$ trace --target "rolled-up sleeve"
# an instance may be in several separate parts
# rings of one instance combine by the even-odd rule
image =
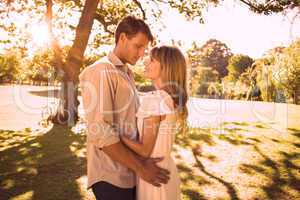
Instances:
[[[82,72],[79,77],[80,81],[80,85],[83,104],[85,116],[87,123],[87,141],[93,143],[96,147],[101,148],[114,144],[120,141],[117,124],[114,123],[114,104],[115,92],[117,84],[115,76],[115,71],[110,67],[106,65],[101,65],[99,66],[93,66],[89,67]]]

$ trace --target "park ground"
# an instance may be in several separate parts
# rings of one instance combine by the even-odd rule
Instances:
[[[289,104],[280,104],[261,102],[253,102],[222,100],[212,100],[191,98],[189,102],[189,116],[190,130],[184,135],[178,133],[173,153],[180,175],[183,200],[218,199],[296,199],[300,199],[300,106]],[[91,192],[86,190],[86,155],[84,126],[81,122],[71,130],[61,126],[47,126],[39,122],[50,111],[46,108],[55,104],[58,88],[14,85],[16,86],[0,86],[0,199],[10,199],[17,200],[34,199],[39,200],[58,199],[81,199],[88,200],[94,198]]]

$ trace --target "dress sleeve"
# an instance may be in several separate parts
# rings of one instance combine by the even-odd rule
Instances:
[[[140,106],[136,115],[136,117],[141,118],[146,118],[151,116],[155,116],[171,114],[175,111],[174,110],[172,106],[172,101],[171,97],[168,96],[158,92],[148,92],[141,96],[140,97]]]

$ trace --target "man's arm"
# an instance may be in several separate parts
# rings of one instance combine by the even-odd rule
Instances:
[[[164,184],[168,182],[169,178],[169,171],[164,169],[157,166],[156,163],[161,161],[164,158],[161,158],[141,159],[132,152],[120,142],[107,146],[102,149],[112,160],[116,161],[125,166],[136,172],[138,176],[153,185],[158,187],[162,184]]]
[[[157,137],[161,116],[152,116],[145,118],[143,122],[144,126],[143,130],[143,136],[141,141],[140,142],[134,141],[124,136],[121,136],[121,140],[131,149],[136,153],[144,157],[150,157],[151,154],[153,150]]]

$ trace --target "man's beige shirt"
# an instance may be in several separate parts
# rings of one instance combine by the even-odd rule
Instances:
[[[119,163],[114,161],[100,149],[104,147],[111,145],[120,141],[119,135],[125,134],[133,139],[137,139],[136,116],[135,116],[139,105],[138,98],[132,71],[125,65],[121,61],[112,51],[108,56],[100,60],[83,70],[79,77],[85,115],[85,119],[87,123],[87,162],[88,188],[100,181],[105,181],[121,188],[131,188],[135,186],[136,180],[134,172]]]

